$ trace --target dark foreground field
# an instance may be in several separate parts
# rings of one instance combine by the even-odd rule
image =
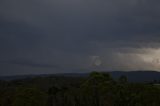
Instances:
[[[157,82],[153,83],[144,82],[146,83],[140,82],[142,83],[134,82],[128,82],[127,77],[125,76],[121,76],[117,79],[115,80],[107,73],[103,73],[93,72],[88,76],[84,77],[76,76],[78,77],[66,76],[56,76],[58,75],[52,76],[46,76],[32,77],[14,80],[8,80],[10,81],[2,80],[0,82],[0,106],[160,106],[160,87],[158,83]]]

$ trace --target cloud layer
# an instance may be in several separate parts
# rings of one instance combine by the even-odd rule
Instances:
[[[0,0],[0,50],[1,48],[0,57],[0,74],[46,73],[69,72],[75,72],[72,70],[78,70],[82,69],[87,70],[92,70],[96,69],[101,70],[158,70],[160,69],[159,65],[154,63],[152,60],[159,59],[159,54],[160,40],[160,1],[156,0],[106,0],[41,0]],[[42,69],[43,66],[59,66],[55,68]],[[102,63],[98,66],[92,65],[97,62]],[[18,62],[19,66],[15,66],[15,61]],[[93,58],[97,57],[99,58],[96,62]],[[38,68],[29,67],[31,64]],[[149,61],[145,59],[150,57]],[[4,63],[8,61],[9,65]],[[38,64],[43,63],[45,64]]]

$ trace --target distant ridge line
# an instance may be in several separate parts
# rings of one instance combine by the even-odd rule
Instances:
[[[118,79],[120,76],[125,75],[128,79],[128,81],[133,82],[150,82],[155,80],[160,81],[160,72],[156,71],[149,71],[141,70],[143,71],[138,70],[136,71],[112,71],[106,72],[107,73],[111,74],[111,75],[114,79]],[[59,76],[68,77],[85,77],[89,76],[89,73],[91,72],[87,72],[85,73],[63,73],[47,74],[34,74],[22,75],[4,76],[0,76],[0,80],[11,80],[24,79],[28,78],[43,77],[56,77],[54,76],[59,77]],[[103,73],[106,73],[105,72],[104,70]]]

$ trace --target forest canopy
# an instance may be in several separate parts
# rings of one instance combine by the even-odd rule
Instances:
[[[159,106],[160,104],[160,85],[151,83],[134,83],[128,82],[127,78],[126,76],[122,76],[117,79],[118,80],[113,79],[111,75],[108,73],[93,72],[87,77],[72,77],[56,76],[38,77],[21,79],[17,80],[5,81],[0,81],[0,106]]]

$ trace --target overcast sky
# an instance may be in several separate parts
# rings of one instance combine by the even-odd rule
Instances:
[[[160,0],[0,0],[0,75],[30,74],[54,73],[81,72],[87,72],[93,70],[105,71],[120,70],[130,71],[135,70],[160,70]]]

